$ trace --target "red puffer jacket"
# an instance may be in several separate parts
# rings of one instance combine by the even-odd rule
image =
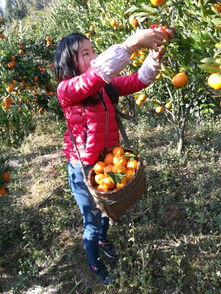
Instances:
[[[64,113],[67,123],[72,133],[78,149],[83,165],[90,165],[96,162],[101,152],[108,148],[119,144],[119,132],[116,120],[114,107],[109,97],[106,93],[104,89],[105,82],[95,73],[91,67],[83,74],[73,78],[62,81],[58,86],[57,95]],[[112,84],[118,89],[120,97],[126,95],[139,91],[147,86],[138,79],[138,73],[127,76],[120,76],[112,78]],[[68,161],[78,161],[77,153],[71,139],[70,130],[67,128],[64,137],[64,152]],[[89,96],[95,94],[98,90],[103,96],[103,101],[93,105],[88,105],[86,106],[81,102]]]

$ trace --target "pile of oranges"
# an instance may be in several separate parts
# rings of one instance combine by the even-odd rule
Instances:
[[[97,161],[93,167],[94,173],[94,181],[95,185],[94,188],[102,192],[106,192],[114,190],[117,190],[122,187],[135,176],[137,170],[139,165],[136,155],[129,151],[125,151],[123,147],[118,146],[113,148],[111,152],[107,153],[106,154],[103,161]]]

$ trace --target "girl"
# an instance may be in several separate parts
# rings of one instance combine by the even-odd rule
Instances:
[[[155,29],[140,30],[128,38],[121,44],[113,45],[101,54],[97,55],[92,44],[86,36],[78,33],[72,33],[62,38],[56,49],[55,58],[55,74],[58,82],[57,95],[65,116],[67,125],[67,129],[64,136],[64,151],[67,158],[67,167],[69,179],[69,185],[83,216],[84,231],[83,236],[83,243],[88,259],[90,269],[102,284],[108,284],[114,282],[114,277],[109,274],[106,267],[100,258],[99,252],[100,248],[109,258],[116,258],[117,254],[116,250],[112,242],[108,241],[107,237],[107,233],[109,225],[109,219],[103,215],[100,210],[96,208],[93,198],[89,192],[84,180],[80,163],[82,161],[86,175],[97,160],[101,152],[113,146],[119,145],[119,138],[118,129],[115,112],[115,106],[118,101],[118,97],[130,94],[139,91],[152,83],[157,75],[160,65],[158,56],[159,48],[163,43],[164,39],[163,35],[159,30]],[[130,56],[137,48],[149,48],[153,50],[147,57],[140,68],[137,73],[127,76],[116,76],[130,63]]]

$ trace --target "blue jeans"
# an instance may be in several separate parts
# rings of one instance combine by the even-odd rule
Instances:
[[[93,197],[90,193],[84,181],[84,180],[81,168],[79,165],[74,165],[70,162],[67,162],[67,166],[69,183],[71,190],[73,196],[74,196],[83,217],[83,224],[84,228],[83,237],[83,246],[86,252],[88,258],[89,264],[93,266],[97,266],[98,264],[97,260],[99,259],[99,241],[106,240],[108,228],[109,228],[109,218],[103,215],[100,210],[96,206]],[[85,166],[84,169],[87,176],[92,166]]]

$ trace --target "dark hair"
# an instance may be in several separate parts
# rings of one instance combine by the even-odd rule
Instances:
[[[80,75],[78,64],[78,50],[80,42],[85,39],[89,40],[85,35],[78,33],[72,33],[64,37],[63,37],[57,46],[54,58],[54,68],[55,76],[58,82],[61,82],[62,80],[74,77]],[[106,84],[104,88],[111,100],[113,104],[117,104],[119,96],[117,89],[111,84]],[[96,99],[100,95],[92,95],[85,99],[84,102],[85,105],[99,103],[100,99]]]
[[[62,38],[58,45],[57,45],[55,54],[54,59],[54,70],[57,81],[60,82],[65,79],[71,78],[80,74],[79,72],[78,65],[78,53],[77,55],[79,45],[82,40],[87,39],[88,39],[85,35],[78,33],[72,33]]]

